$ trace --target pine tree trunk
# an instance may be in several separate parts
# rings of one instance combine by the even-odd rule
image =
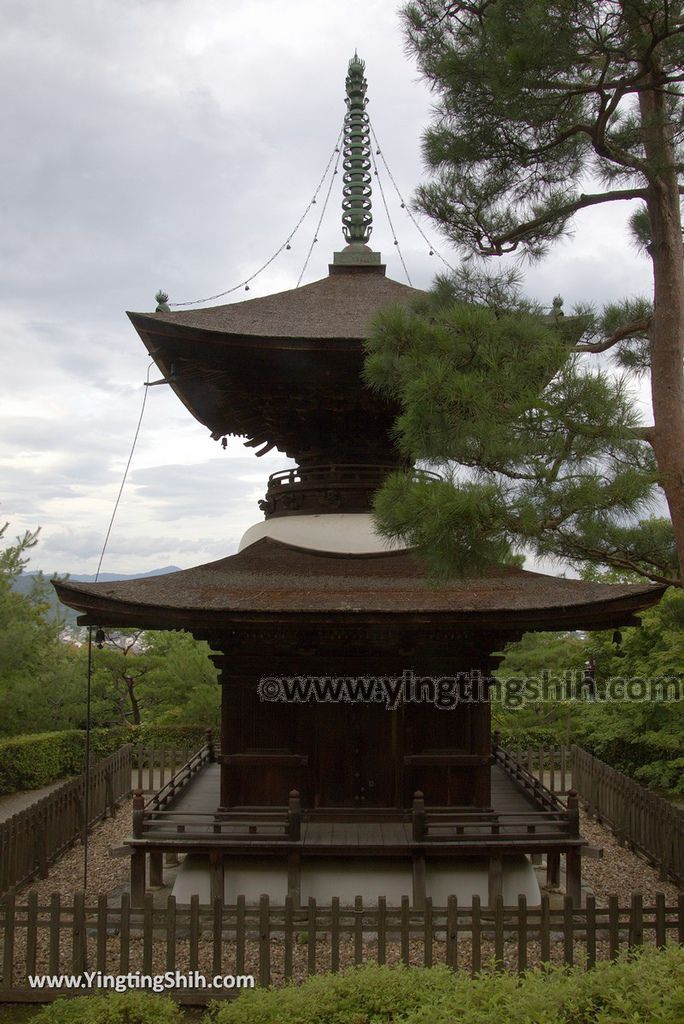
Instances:
[[[653,89],[640,92],[639,97],[646,157],[649,165],[647,199],[651,228],[651,250],[654,284],[654,312],[650,343],[651,382],[654,423],[654,452],[658,466],[661,485],[665,493],[673,525],[681,576],[684,568],[684,258],[678,181],[670,129],[662,92]],[[651,70],[648,81],[654,82],[655,74]]]

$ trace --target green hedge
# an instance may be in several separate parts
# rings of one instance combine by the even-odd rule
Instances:
[[[680,1024],[684,1021],[684,948],[673,946],[664,951],[651,950],[610,963],[600,963],[593,971],[547,967],[531,970],[522,978],[511,972],[485,974],[473,980],[464,972],[453,973],[445,967],[426,969],[399,967],[364,966],[338,975],[321,975],[282,989],[257,989],[243,992],[233,1003],[214,1003],[209,1013],[212,1024],[401,1024],[565,1024]]]
[[[58,732],[31,734],[0,740],[0,794],[39,788],[62,778],[79,774],[83,768],[85,748],[85,732],[77,729]],[[127,740],[129,729],[98,729],[91,732],[91,762],[100,760],[117,750]]]
[[[79,774],[83,769],[85,749],[85,730],[65,730],[67,731],[24,735],[0,740],[0,795],[39,788],[59,779]],[[91,764],[110,755],[126,743],[151,747],[167,746],[196,751],[206,742],[205,729],[189,726],[145,724],[133,727],[122,726],[109,729],[92,729],[90,738]]]

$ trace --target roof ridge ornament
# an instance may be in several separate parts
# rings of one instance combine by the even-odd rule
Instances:
[[[365,108],[368,102],[366,94],[365,62],[356,53],[349,62],[346,80],[346,99],[347,111],[344,122],[343,159],[343,183],[342,220],[346,249],[334,255],[334,265],[380,264],[380,253],[373,253],[367,244],[372,232],[371,142],[369,118]]]

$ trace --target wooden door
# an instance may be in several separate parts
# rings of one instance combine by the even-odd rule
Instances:
[[[357,809],[398,806],[399,790],[399,764],[397,712],[386,711],[384,705],[364,704],[317,705],[313,715],[316,745],[316,807],[345,807]]]

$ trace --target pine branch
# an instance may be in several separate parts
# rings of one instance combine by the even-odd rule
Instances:
[[[502,255],[515,250],[528,234],[551,223],[566,219],[579,210],[613,201],[641,199],[646,201],[647,191],[642,188],[612,190],[606,193],[588,194],[582,193],[574,200],[517,226],[499,237],[489,237],[490,245],[485,246],[480,243],[479,248],[482,255]]]
[[[618,328],[615,332],[602,342],[579,344],[572,350],[579,353],[589,353],[596,354],[605,352],[627,338],[637,336],[648,332],[650,329],[652,318],[640,318]]]
[[[684,587],[684,580],[648,570],[642,565],[628,556],[614,551],[607,551],[584,543],[575,536],[569,538],[560,532],[562,539],[567,541],[569,549],[576,551],[578,555],[591,561],[607,564],[623,570],[633,572],[653,582],[680,588]],[[667,568],[661,564],[660,569]]]

